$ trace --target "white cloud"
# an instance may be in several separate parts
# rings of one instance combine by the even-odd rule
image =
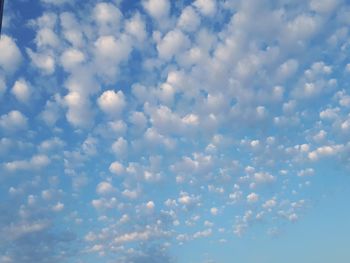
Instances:
[[[194,9],[190,6],[189,6],[184,9],[183,9],[181,14],[178,20],[178,26],[185,31],[192,32],[196,30],[200,24],[200,18]]]
[[[69,49],[65,51],[64,51],[62,55],[61,56],[61,63],[64,69],[67,71],[71,70],[75,68],[81,64],[85,59],[85,55],[80,50],[74,49]]]
[[[120,162],[116,161],[112,163],[111,163],[109,167],[109,171],[114,174],[118,175],[122,175],[125,171],[124,167]]]
[[[102,111],[109,115],[113,117],[118,116],[121,114],[126,105],[126,103],[124,94],[120,89],[117,93],[113,90],[106,90],[98,99],[98,104]]]
[[[310,8],[314,11],[321,13],[329,13],[333,11],[336,8],[340,1],[336,0],[311,0],[310,4]]]
[[[163,59],[170,60],[172,57],[177,55],[182,51],[189,46],[190,42],[189,38],[183,33],[179,30],[175,29],[167,33],[161,41],[157,44],[157,48],[159,55],[159,57]]]
[[[105,182],[100,182],[97,186],[96,190],[97,194],[102,195],[106,195],[113,194],[115,192],[115,188],[113,187],[111,183],[107,182],[103,181]]]
[[[122,13],[120,11],[116,6],[111,3],[101,2],[102,3],[97,3],[93,11],[94,19],[97,23],[99,26],[99,30],[101,35],[111,34],[112,33],[117,32],[120,26],[122,17]]]
[[[1,116],[0,119],[0,125],[1,129],[8,131],[12,131],[21,130],[25,129],[27,126],[28,119],[20,112],[16,110],[13,110],[8,113]]]
[[[59,202],[53,206],[52,209],[54,212],[59,212],[63,211],[64,207],[64,204],[60,202]]]
[[[7,90],[6,81],[5,77],[0,74],[0,99],[2,96],[6,91]]]
[[[154,18],[157,19],[157,20],[166,18],[169,14],[171,5],[170,4],[169,0],[144,0],[143,2],[143,6],[148,13]]]
[[[141,43],[146,40],[147,36],[146,28],[145,27],[145,23],[142,19],[140,14],[138,13],[136,13],[133,17],[126,21],[125,28],[126,32],[132,36],[138,41]]]
[[[5,169],[11,172],[21,171],[26,170],[41,169],[49,165],[51,161],[46,155],[40,154],[39,155],[35,155],[29,160],[18,160],[5,163],[4,164]]]
[[[112,151],[119,157],[125,157],[128,151],[128,143],[123,137],[119,137],[112,145]]]
[[[138,130],[144,130],[146,128],[147,124],[147,119],[143,112],[132,112],[129,118],[129,121],[136,126]]]
[[[53,56],[51,54],[47,53],[36,53],[31,50],[30,48],[26,49],[28,55],[31,59],[34,66],[43,71],[41,73],[49,75],[54,73],[55,69],[55,60]]]
[[[154,202],[153,201],[149,201],[148,203],[147,201],[146,208],[152,211],[154,210],[155,206]]]
[[[249,193],[251,194],[247,195],[247,202],[250,203],[256,203],[259,199],[259,195],[255,193]]]
[[[275,181],[277,179],[274,176],[266,172],[258,172],[254,174],[254,180],[258,183],[270,183]]]
[[[17,70],[22,60],[22,57],[21,52],[15,42],[12,38],[6,35],[2,35],[0,41],[0,67],[5,71],[8,73],[12,73]]]
[[[64,100],[68,108],[66,115],[67,120],[73,125],[81,128],[88,127],[92,124],[94,115],[90,108],[90,103],[89,99],[83,96],[77,92],[74,91],[69,93],[64,97]]]
[[[47,27],[43,28],[42,28],[37,31],[35,41],[37,45],[39,48],[46,47],[56,48],[60,45],[58,37],[51,28],[45,28]]]
[[[15,96],[17,100],[23,103],[27,103],[29,101],[31,93],[31,88],[29,84],[25,79],[20,79],[16,81],[11,91],[14,96]]]
[[[297,175],[300,177],[308,176],[312,176],[316,173],[315,172],[313,168],[306,168],[308,169],[304,169],[298,172]]]
[[[215,216],[218,215],[219,210],[217,209],[219,208],[213,207],[210,209],[210,213]]]
[[[308,158],[312,161],[316,161],[324,157],[330,157],[334,156],[340,152],[344,149],[344,146],[342,145],[325,145],[327,146],[323,146],[319,147],[313,151],[309,152],[308,154]]]
[[[211,16],[215,14],[216,10],[216,0],[197,0],[192,4],[196,7],[197,7],[202,14],[207,16]]]
[[[117,76],[119,71],[119,67],[120,63],[127,60],[132,50],[132,41],[129,35],[124,34],[120,34],[118,39],[111,35],[102,36],[98,38],[94,44],[95,50],[94,49],[95,59],[95,66],[97,71],[108,80],[111,81],[115,80]]]
[[[63,37],[75,47],[81,47],[83,44],[83,33],[79,23],[73,13],[66,12],[62,12],[60,16],[60,20],[63,31]]]

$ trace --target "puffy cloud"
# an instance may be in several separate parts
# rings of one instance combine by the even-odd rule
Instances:
[[[64,207],[64,204],[60,202],[59,202],[53,206],[52,209],[54,212],[59,212],[63,211]]]
[[[8,113],[1,116],[0,119],[0,128],[6,131],[11,131],[22,130],[26,128],[28,120],[20,111],[14,110]]]
[[[145,23],[142,19],[140,14],[138,13],[136,13],[133,17],[126,21],[125,29],[127,33],[134,37],[138,41],[141,43],[146,40],[147,35]]]
[[[100,195],[107,195],[111,194],[115,192],[115,188],[113,187],[111,183],[107,182],[103,181],[105,182],[101,182],[97,185],[96,192]]]
[[[155,207],[155,205],[153,201],[149,201],[148,203],[147,201],[146,207],[147,209],[153,211]]]
[[[29,101],[31,93],[31,88],[29,84],[26,80],[22,79],[20,79],[16,81],[11,91],[14,96],[15,96],[17,100],[23,103],[27,103]]]
[[[118,175],[122,175],[123,174],[125,170],[123,165],[120,162],[116,161],[112,163],[111,163],[109,167],[109,171],[114,174]]]
[[[143,2],[143,6],[145,9],[150,15],[151,16],[156,19],[161,19],[166,18],[169,14],[171,5],[170,4],[169,0],[144,0]]]
[[[121,34],[118,39],[111,35],[107,35],[99,37],[94,44],[95,50],[94,49],[95,59],[95,63],[96,69],[102,76],[106,77],[107,80],[111,81],[115,80],[117,76],[119,71],[119,67],[120,63],[127,60],[132,50],[132,45],[131,38],[125,34]]]
[[[198,8],[201,13],[207,16],[211,16],[215,14],[216,10],[216,0],[196,0],[193,4],[194,6]]]
[[[0,41],[0,51],[1,49],[0,58],[0,67],[5,71],[8,73],[12,73],[17,70],[22,60],[22,54],[14,40],[10,37],[5,35],[2,35]]]
[[[339,1],[337,0],[312,0],[310,3],[310,8],[314,11],[321,13],[329,13],[333,11],[337,6],[339,3]]]
[[[27,53],[31,59],[34,66],[43,71],[41,73],[49,75],[54,73],[55,69],[55,60],[52,54],[46,53],[37,53],[28,48],[26,51],[27,51]]]
[[[59,40],[57,36],[51,28],[42,28],[37,31],[37,32],[35,40],[38,47],[40,48],[44,47],[48,47],[57,48],[59,44]]]
[[[119,116],[122,112],[126,105],[125,97],[123,92],[120,89],[117,93],[113,90],[106,90],[98,99],[98,104],[102,111],[111,116]]]
[[[64,69],[68,71],[73,69],[80,65],[85,59],[85,54],[80,51],[76,49],[69,49],[65,51],[64,51],[61,57],[61,63]]]
[[[157,44],[157,48],[159,55],[160,58],[168,60],[177,55],[182,51],[189,46],[190,42],[190,41],[186,35],[179,30],[175,29],[167,33],[161,41]]]
[[[128,151],[128,143],[123,137],[119,137],[112,145],[112,151],[120,157],[125,157]]]
[[[215,216],[217,215],[219,211],[218,208],[214,207],[213,206],[210,210],[210,213]]]
[[[97,3],[94,9],[93,13],[94,19],[97,23],[99,26],[100,35],[116,32],[119,28],[121,23],[122,16],[122,14],[120,11],[115,5],[111,3],[101,2],[102,3]]]
[[[256,203],[259,199],[259,195],[255,193],[249,193],[251,194],[247,195],[247,202],[250,203]]]
[[[20,160],[4,163],[4,165],[5,169],[11,172],[21,171],[26,170],[41,169],[49,165],[51,161],[46,155],[39,154],[41,155],[35,155],[29,160]]]
[[[185,31],[191,32],[195,31],[200,24],[200,18],[194,9],[190,6],[189,6],[184,9],[183,9],[181,14],[178,20],[178,26]]]
[[[315,172],[313,168],[306,168],[308,169],[304,169],[298,172],[297,175],[301,177],[308,176],[313,176]]]
[[[83,127],[88,127],[92,124],[94,114],[93,113],[90,109],[90,103],[89,99],[83,96],[77,92],[74,91],[69,93],[64,97],[64,100],[67,106],[68,106],[68,110],[66,116],[67,120],[73,125],[75,126],[85,128]]]
[[[276,178],[272,175],[268,173],[264,172],[258,172],[254,174],[254,180],[258,183],[269,183],[274,182]]]
[[[6,91],[7,90],[6,81],[5,77],[0,74],[0,99],[2,96]]]
[[[313,151],[309,152],[308,154],[308,158],[312,161],[316,161],[323,157],[331,157],[337,154],[343,150],[345,146],[341,145],[326,145],[328,146],[323,146],[319,147]]]

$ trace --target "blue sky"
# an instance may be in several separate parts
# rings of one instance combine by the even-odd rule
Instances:
[[[350,62],[347,55],[350,48],[350,7],[345,0],[276,1],[260,0],[215,0],[173,1],[165,0],[115,1],[43,0],[38,1],[14,0],[6,2],[0,47],[0,263],[62,263],[228,263],[331,262],[340,263],[349,261],[350,224],[349,196],[350,126]]]

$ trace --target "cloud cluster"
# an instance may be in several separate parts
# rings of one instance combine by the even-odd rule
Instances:
[[[313,198],[311,189],[325,163],[335,163],[347,170],[350,158],[350,95],[346,88],[350,66],[345,55],[348,49],[348,4],[343,1],[268,1],[231,1],[199,0],[191,1],[143,0],[138,4],[120,1],[85,2],[58,0],[43,0],[37,3],[43,14],[23,22],[33,38],[28,41],[25,37],[4,35],[0,39],[0,125],[1,187],[4,197],[1,202],[0,231],[3,237],[0,262],[64,262],[71,258],[79,262],[177,262],[169,253],[174,247],[191,246],[200,239],[218,244],[232,238],[244,238],[244,234],[259,228],[268,233],[286,223],[301,220]]]

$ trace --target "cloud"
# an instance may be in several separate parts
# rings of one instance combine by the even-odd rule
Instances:
[[[13,131],[22,130],[26,129],[28,122],[28,118],[23,115],[20,111],[14,110],[5,114],[0,117],[0,125],[1,129],[9,132]]]
[[[16,81],[11,91],[14,96],[15,96],[17,100],[23,103],[28,103],[31,93],[31,88],[29,84],[24,79],[20,79]]]
[[[18,160],[5,163],[4,164],[4,168],[8,171],[13,172],[31,170],[36,170],[41,169],[49,165],[51,161],[46,155],[40,154],[39,155],[35,155],[29,160]]]
[[[258,201],[259,199],[259,195],[255,193],[249,193],[251,194],[247,195],[247,202],[250,203],[254,203]]]
[[[0,41],[0,51],[1,49],[0,58],[0,66],[4,71],[8,73],[12,73],[16,71],[18,68],[22,60],[22,55],[15,41],[10,37],[6,35],[2,35]]]
[[[159,57],[163,59],[169,60],[174,56],[175,56],[185,49],[185,48],[189,46],[190,42],[187,36],[179,30],[175,29],[176,30],[169,31],[157,45],[157,49],[159,54]]]
[[[113,90],[107,90],[102,93],[97,102],[102,111],[109,115],[113,117],[118,116],[122,113],[123,109],[126,107],[126,103],[124,94],[120,89],[117,93]]]
[[[145,9],[150,15],[152,17],[155,19],[162,19],[166,18],[169,14],[170,10],[170,2],[167,0],[144,0],[143,2],[143,6]]]
[[[28,48],[27,51],[26,49],[28,55],[31,59],[34,66],[43,71],[41,72],[44,74],[50,75],[54,73],[55,69],[55,65],[56,63],[54,57],[49,53],[37,53]]]
[[[197,0],[192,4],[196,7],[197,7],[202,14],[207,16],[211,16],[215,14],[216,10],[216,0]]]
[[[68,106],[68,110],[66,116],[67,120],[73,125],[79,127],[88,127],[92,124],[94,115],[90,108],[90,103],[89,99],[83,96],[77,92],[74,91],[69,93],[64,97],[64,100],[67,106]]]
[[[69,49],[65,51],[64,52],[61,57],[61,63],[64,69],[68,71],[72,70],[80,65],[85,59],[85,54],[80,51],[76,49]]]
[[[115,192],[115,188],[108,182],[101,182],[97,185],[96,192],[100,195],[104,195],[113,194],[111,193]]]

